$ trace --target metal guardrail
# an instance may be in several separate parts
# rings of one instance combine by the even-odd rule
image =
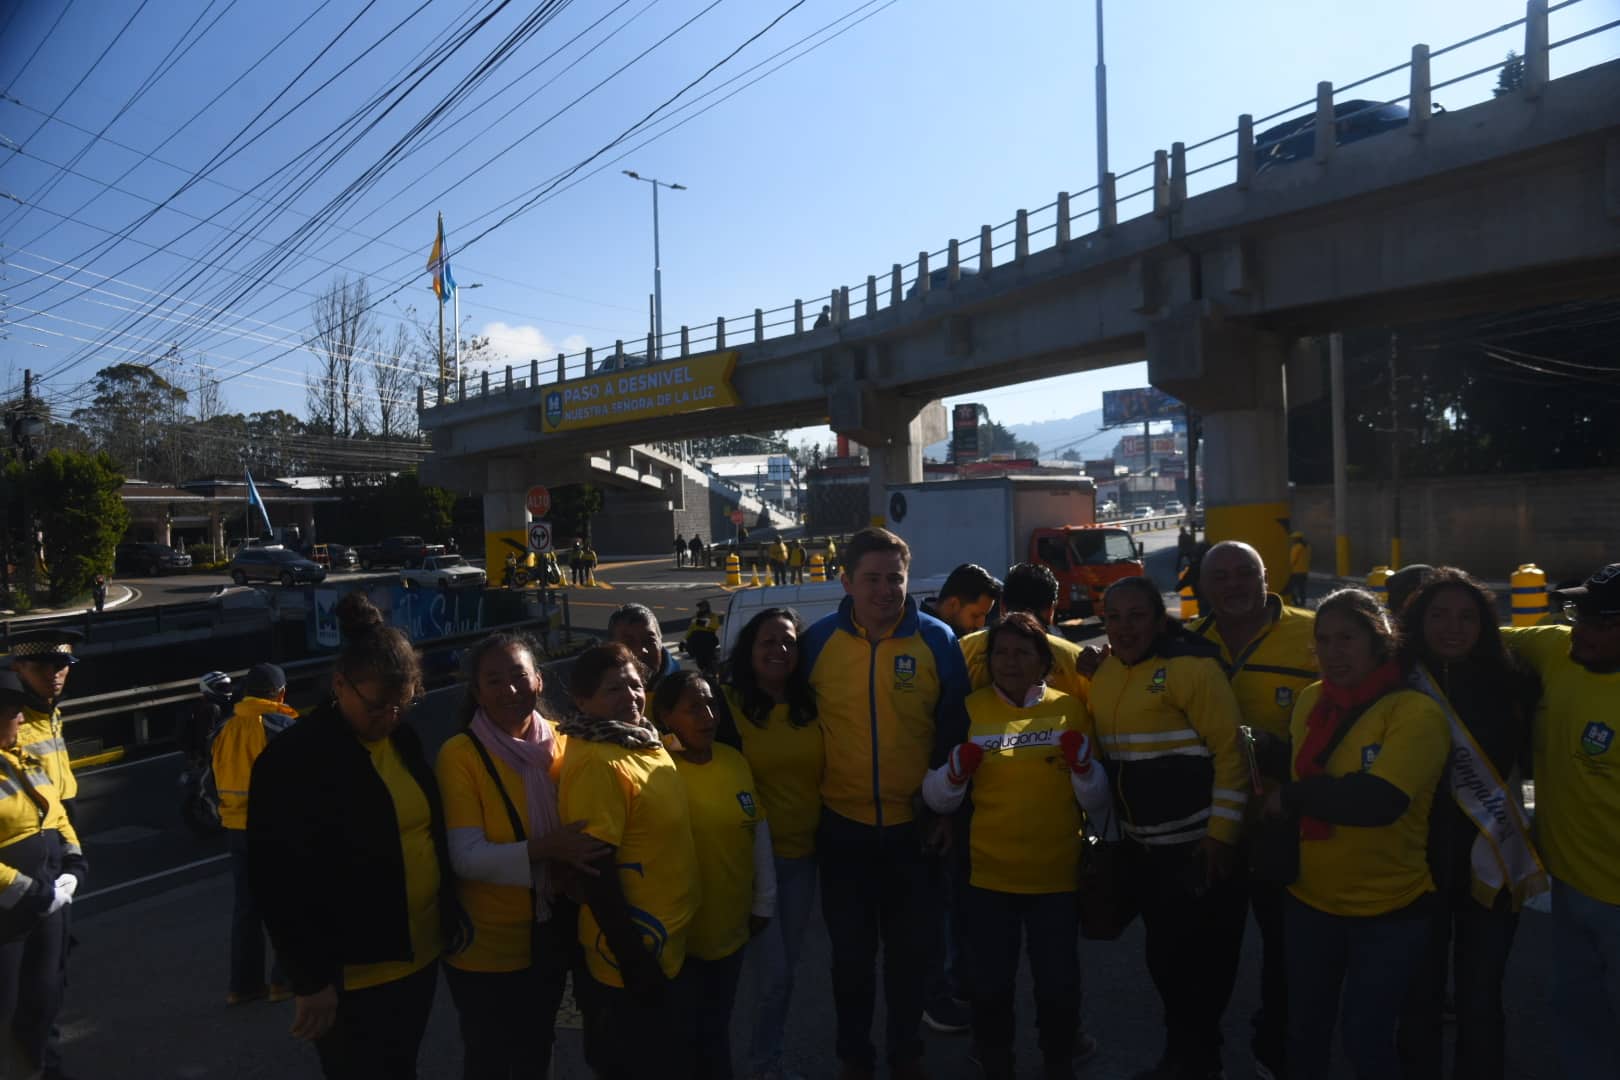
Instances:
[[[1134,169],[1105,175],[1101,182],[1077,192],[1063,192],[1033,211],[1021,209],[1001,224],[987,224],[935,251],[920,251],[912,261],[892,264],[887,272],[855,278],[856,286],[842,285],[825,294],[828,322],[833,333],[853,319],[852,302],[862,305],[866,317],[913,302],[924,303],[932,289],[952,290],[989,279],[999,266],[1022,263],[1033,251],[1066,247],[1077,234],[1076,225],[1105,234],[1118,224],[1121,206],[1143,199],[1141,216],[1168,217],[1186,202],[1189,178],[1229,167],[1229,184],[1245,189],[1259,167],[1258,152],[1306,133],[1313,139],[1313,159],[1325,163],[1337,147],[1337,127],[1349,117],[1334,115],[1334,96],[1406,72],[1408,89],[1402,96],[1377,100],[1352,115],[1393,104],[1410,102],[1406,131],[1420,136],[1430,123],[1432,91],[1491,75],[1509,62],[1503,59],[1435,81],[1431,76],[1431,62],[1521,27],[1522,95],[1529,100],[1538,97],[1548,81],[1551,51],[1620,27],[1619,18],[1551,40],[1548,14],[1579,6],[1585,0],[1527,0],[1526,15],[1437,49],[1415,45],[1408,60],[1335,88],[1331,82],[1318,83],[1315,96],[1258,118],[1243,113],[1235,128],[1190,144],[1177,141]],[[700,325],[697,334],[686,324],[657,338],[648,333],[643,353],[626,352],[626,342],[530,361],[527,378],[515,378],[510,364],[503,383],[484,373],[479,381],[480,396],[541,388],[543,367],[549,385],[726,348],[732,346],[820,332],[819,297],[810,301],[812,324],[805,324],[805,299]],[[1312,109],[1311,125],[1257,144],[1254,127],[1297,118]],[[436,406],[467,398],[465,375],[459,387],[448,387]],[[1189,166],[1189,155],[1233,149],[1218,159]],[[1140,174],[1139,187],[1120,195],[1117,186]],[[418,409],[427,409],[425,390],[418,390]]]

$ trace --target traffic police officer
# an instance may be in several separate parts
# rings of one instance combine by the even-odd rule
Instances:
[[[78,660],[72,648],[84,639],[82,633],[67,629],[47,628],[21,632],[12,636],[10,652],[11,668],[27,695],[19,738],[21,748],[40,761],[67,813],[73,815],[78,785],[70,766],[58,703],[64,691],[71,668]]]
[[[32,696],[14,673],[0,671],[0,1029],[5,1031],[9,1044],[8,1063],[20,1068],[19,1075],[39,1075],[45,1064],[48,1038],[62,1000],[67,936],[67,908],[82,885],[86,865],[76,834],[43,761],[26,750],[21,732],[26,707]]]

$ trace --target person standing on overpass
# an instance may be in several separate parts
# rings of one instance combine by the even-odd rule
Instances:
[[[1539,674],[1544,692],[1533,735],[1537,797],[1536,828],[1542,856],[1553,881],[1555,1013],[1564,1080],[1608,1080],[1620,1074],[1620,858],[1620,748],[1614,735],[1620,726],[1620,563],[1612,563],[1594,572],[1582,585],[1553,593],[1571,624],[1501,630],[1509,648]]]
[[[1219,648],[1219,661],[1229,680],[1254,744],[1263,785],[1269,791],[1288,781],[1289,721],[1299,694],[1319,677],[1313,643],[1314,618],[1309,612],[1285,606],[1281,598],[1267,590],[1267,572],[1256,549],[1237,540],[1213,544],[1201,563],[1201,591],[1209,613],[1190,624],[1190,630]],[[1283,920],[1285,892],[1282,886],[1254,880],[1249,883],[1250,901],[1262,939],[1261,1008],[1253,1018],[1252,1049],[1259,1067],[1279,1080],[1286,1075],[1287,994]]]
[[[846,1080],[873,1077],[876,1063],[870,1031],[875,1004],[875,960],[882,943],[889,1075],[897,1080],[918,1080],[923,1074],[920,1026],[931,954],[938,946],[939,885],[925,850],[938,847],[949,833],[917,818],[915,807],[925,773],[966,737],[966,671],[950,627],[920,611],[906,593],[910,552],[904,540],[879,527],[858,532],[847,547],[842,584],[847,594],[838,611],[819,620],[806,635],[802,651],[825,740],[826,760],[822,783],[824,809],[816,843],[820,860],[823,912],[831,943],[837,1052]]]

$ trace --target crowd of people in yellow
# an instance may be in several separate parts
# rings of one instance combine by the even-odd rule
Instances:
[[[1248,544],[1219,542],[1202,559],[1202,618],[1181,624],[1146,577],[1116,581],[1102,602],[1106,648],[1079,648],[1053,630],[1057,580],[1038,564],[971,574],[997,605],[987,624],[976,595],[926,611],[907,595],[909,552],[900,538],[874,527],[847,543],[840,610],[808,627],[787,607],[761,610],[742,630],[718,682],[672,663],[652,613],[631,604],[565,672],[567,709],[555,708],[526,638],[498,632],[463,654],[463,726],[431,760],[407,716],[423,685],[413,645],[357,593],[340,603],[343,640],[328,702],[294,723],[278,668],[256,667],[213,748],[221,811],[237,876],[230,1000],[290,994],[294,1035],[311,1042],[327,1077],[411,1077],[441,969],[457,1010],[468,1079],[544,1075],[567,980],[584,1017],[587,1061],[599,1078],[709,1077],[798,1075],[783,1046],[797,966],[817,895],[829,940],[840,1077],[873,1077],[881,1059],[872,1034],[881,957],[888,1076],[924,1077],[921,1025],[942,982],[968,1006],[972,1035],[960,1075],[1013,1078],[1020,951],[1031,967],[1042,1077],[1073,1077],[1099,1043],[1082,1022],[1081,937],[1111,938],[1140,914],[1147,970],[1164,1007],[1161,1055],[1137,1080],[1207,1080],[1224,1075],[1221,1031],[1251,910],[1263,939],[1262,1001],[1250,1047],[1257,1077],[1327,1078],[1338,1052],[1360,1080],[1444,1076],[1447,986],[1455,985],[1452,1077],[1504,1078],[1503,981],[1523,904],[1551,891],[1560,1075],[1575,1080],[1620,1076],[1620,773],[1611,757],[1620,701],[1620,563],[1554,595],[1564,622],[1502,630],[1489,590],[1461,570],[1415,568],[1391,581],[1388,606],[1360,588],[1334,591],[1310,611],[1283,603]],[[0,676],[0,1014],[25,1070],[45,1069],[73,898],[86,871],[72,823],[73,784],[54,707],[73,659],[70,640],[16,644],[12,672]],[[753,991],[743,1048],[730,1045],[736,994],[746,964]],[[1532,771],[1538,792],[1533,827],[1520,795]],[[275,957],[267,980],[261,922]]]

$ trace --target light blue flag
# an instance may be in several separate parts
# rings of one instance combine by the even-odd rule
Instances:
[[[261,515],[264,525],[264,533],[273,534],[274,530],[265,504],[252,479],[250,471],[245,471],[247,492],[250,508],[256,507]]]

